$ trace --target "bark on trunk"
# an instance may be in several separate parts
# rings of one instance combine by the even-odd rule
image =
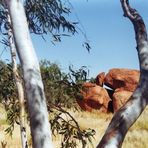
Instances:
[[[21,2],[21,0],[4,0],[7,5],[9,12],[12,24],[12,28],[16,47],[19,58],[21,62],[21,65],[23,70],[23,74],[25,86],[25,89],[27,97],[27,101],[29,112],[31,131],[33,146],[35,148],[52,148],[51,132],[49,123],[48,118],[48,114],[46,104],[42,80],[41,78],[39,65],[37,57],[31,40],[29,32],[25,14],[23,6]]]
[[[140,69],[140,80],[138,85],[135,91],[129,100],[114,116],[105,133],[97,148],[119,148],[121,147],[126,134],[128,130],[133,124],[137,119],[145,108],[147,104],[148,100],[148,73],[148,42],[146,28],[144,22],[142,18],[137,11],[129,6],[129,1],[127,0],[121,0],[121,4],[124,12],[124,16],[129,18],[132,23],[134,26],[135,34],[136,38],[138,55],[139,59]]]
[[[12,32],[11,28],[9,28],[8,33],[9,43],[11,55],[12,60],[13,74],[15,81],[18,93],[18,97],[20,110],[20,132],[21,136],[22,148],[26,148],[30,147],[28,146],[27,137],[26,131],[25,120],[25,113],[24,98],[24,91],[21,77],[19,75],[17,67],[16,56],[16,50],[15,46]],[[11,22],[9,14],[8,13],[7,17],[9,25],[11,26]]]

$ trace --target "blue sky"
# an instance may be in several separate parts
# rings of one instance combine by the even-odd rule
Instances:
[[[137,69],[139,68],[138,64],[138,60],[137,53],[135,48],[136,46],[134,32],[133,27],[131,23],[127,18],[123,17],[123,14],[120,3],[120,0],[88,0],[88,2],[85,0],[70,0],[74,8],[72,11],[74,13],[70,17],[72,20],[77,21],[76,14],[79,18],[79,19],[84,27],[88,38],[92,47],[91,51],[89,54],[86,49],[82,47],[82,43],[84,40],[83,34],[79,33],[74,36],[70,37],[64,37],[61,43],[57,43],[54,47],[50,41],[50,36],[45,43],[41,37],[37,37],[33,36],[33,42],[38,56],[40,60],[45,58],[53,62],[60,64],[63,71],[68,71],[68,66],[72,64],[76,69],[82,66],[87,66],[90,71],[90,76],[94,77],[99,73],[104,71],[106,72],[112,68],[128,68]],[[147,27],[148,25],[148,1],[142,0],[138,1],[131,1],[132,6],[138,10],[143,17]],[[8,55],[8,51],[1,56],[5,59]]]

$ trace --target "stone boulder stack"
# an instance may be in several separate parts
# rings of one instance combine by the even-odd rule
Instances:
[[[77,98],[77,101],[79,105],[82,109],[87,111],[91,111],[95,109],[100,110],[103,112],[108,112],[113,106],[113,111],[115,112],[129,99],[136,87],[139,81],[140,73],[138,70],[124,69],[119,69],[115,68],[117,69],[111,69],[105,76],[105,73],[103,72],[97,75],[96,79],[96,83],[84,83],[81,91],[82,97],[83,98]]]
[[[112,95],[113,106],[113,110],[116,111],[129,99],[133,92],[136,88],[139,81],[140,73],[138,70],[122,69],[111,69],[107,74],[104,81],[104,84],[114,90],[113,97]]]

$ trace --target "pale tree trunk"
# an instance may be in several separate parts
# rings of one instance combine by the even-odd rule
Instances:
[[[29,32],[26,18],[23,5],[22,6],[21,0],[5,0],[5,2],[8,8],[12,24],[12,26],[13,34],[17,51],[21,64],[23,71],[23,76],[25,85],[25,89],[27,97],[27,102],[29,113],[30,122],[32,139],[33,147],[36,148],[53,148],[50,126],[48,119],[48,113],[47,109],[46,102],[43,85],[41,77],[39,65],[37,57],[31,40]]]
[[[9,45],[11,53],[12,63],[13,70],[13,74],[15,81],[18,93],[19,106],[20,110],[20,118],[19,116],[20,122],[20,130],[21,136],[22,148],[28,148],[27,136],[26,132],[25,119],[26,119],[25,116],[25,112],[24,97],[24,91],[21,77],[19,75],[17,67],[16,56],[16,50],[13,37],[12,30],[10,27],[8,31]],[[11,22],[9,14],[8,13],[7,18],[8,22],[11,27]]]
[[[137,11],[129,6],[129,1],[127,0],[121,0],[121,4],[124,12],[124,16],[129,18],[132,23],[134,27],[137,45],[137,48],[140,66],[140,80],[138,86],[129,100],[114,116],[105,133],[101,141],[97,147],[98,148],[119,148],[121,147],[126,134],[128,130],[133,124],[137,119],[145,108],[148,102],[148,42],[146,28],[144,22],[142,18]]]

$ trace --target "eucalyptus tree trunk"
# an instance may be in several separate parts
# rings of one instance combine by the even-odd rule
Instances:
[[[121,0],[121,5],[123,9],[124,13],[124,16],[128,18],[132,23],[134,27],[137,45],[137,50],[139,59],[140,69],[140,78],[139,83],[136,89],[133,94],[127,102],[114,116],[105,133],[101,141],[97,147],[98,148],[120,148],[122,145],[124,139],[128,130],[133,124],[137,119],[145,108],[148,102],[148,41],[146,28],[144,22],[142,18],[136,10],[130,7],[129,2],[128,0]]]
[[[10,27],[8,30],[9,45],[11,53],[12,63],[13,70],[13,74],[15,81],[18,93],[19,106],[20,110],[20,118],[19,116],[20,122],[20,132],[21,136],[22,148],[28,148],[27,136],[26,132],[25,119],[25,112],[24,97],[24,91],[21,77],[19,75],[17,67],[16,56],[16,50],[15,46],[14,41],[12,30]],[[11,26],[11,22],[9,14],[8,13],[7,17],[9,25]]]
[[[29,32],[26,18],[24,8],[22,4],[21,0],[4,0],[5,4],[6,4],[9,11],[10,16],[12,24],[12,29],[16,48],[21,64],[21,66],[23,70],[23,76],[25,85],[25,89],[27,97],[27,103],[29,112],[31,131],[33,147],[36,148],[52,148],[52,142],[50,126],[48,119],[48,115],[45,96],[44,91],[43,85],[41,77],[39,65],[37,57],[31,40]]]

